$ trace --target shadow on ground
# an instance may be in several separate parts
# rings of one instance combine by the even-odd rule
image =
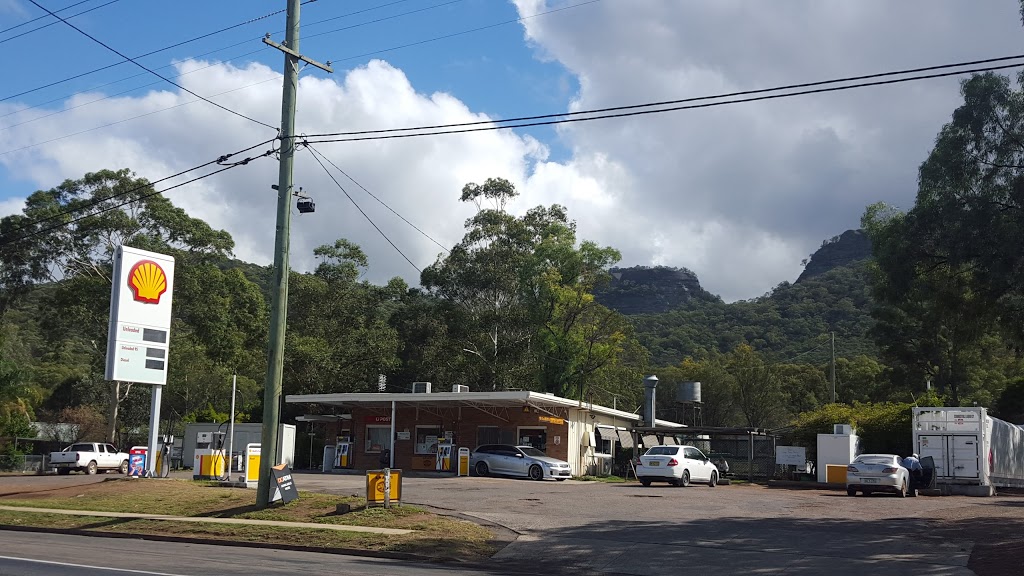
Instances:
[[[1024,519],[965,519],[954,523],[910,519],[866,520],[721,518],[684,522],[652,522],[642,520],[599,522],[527,534],[495,556],[506,563],[519,559],[534,564],[540,572],[569,567],[582,571],[648,575],[677,574],[682,566],[690,573],[797,574],[861,574],[868,570],[873,575],[969,575],[968,567],[980,576],[1020,575],[1022,545],[1017,535],[1024,533]]]

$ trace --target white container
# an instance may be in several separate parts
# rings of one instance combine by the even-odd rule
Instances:
[[[841,465],[845,467],[857,457],[859,443],[859,438],[852,432],[848,434],[817,434],[817,476],[818,482],[826,482],[827,465]]]
[[[936,484],[940,486],[970,488],[962,491],[969,494],[992,495],[997,487],[1024,487],[1024,428],[989,416],[985,408],[924,407],[913,409],[913,447],[920,457],[931,457],[935,464]]]

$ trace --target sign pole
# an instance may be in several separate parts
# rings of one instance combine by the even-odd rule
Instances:
[[[160,417],[162,394],[162,385],[152,385],[151,390],[151,410],[149,428],[149,436],[147,462],[147,467],[151,477],[156,477],[159,472],[156,468],[156,457],[158,446],[159,423]]]

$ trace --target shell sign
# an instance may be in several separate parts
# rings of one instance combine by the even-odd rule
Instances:
[[[167,291],[167,277],[162,267],[153,260],[143,260],[138,262],[130,269],[127,282],[135,301],[152,304],[159,304],[161,296]]]

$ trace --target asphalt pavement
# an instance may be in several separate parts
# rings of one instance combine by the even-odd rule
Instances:
[[[461,568],[456,564],[423,564],[397,560],[278,550],[269,547],[257,548],[154,542],[144,540],[32,533],[0,532],[0,576],[230,576],[320,574],[363,576],[415,576],[434,575],[441,576],[500,575],[510,573],[499,567],[479,567]]]

